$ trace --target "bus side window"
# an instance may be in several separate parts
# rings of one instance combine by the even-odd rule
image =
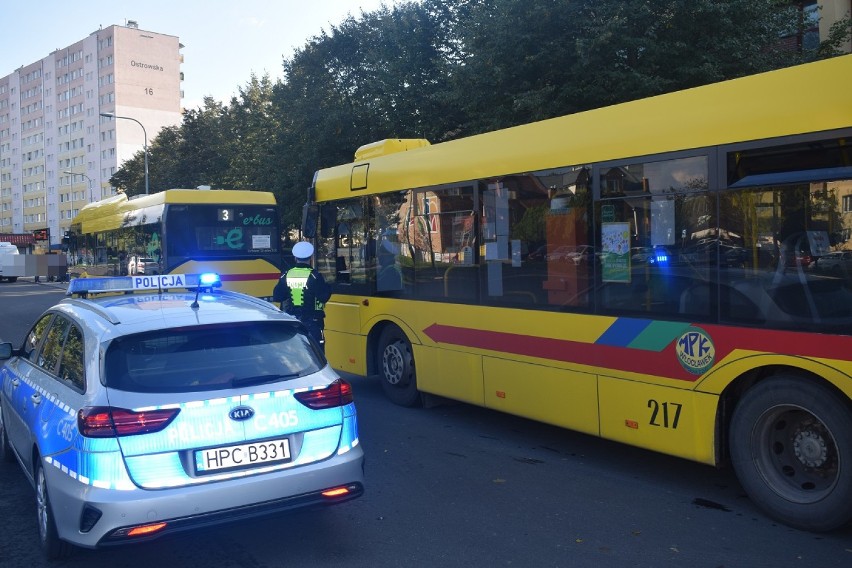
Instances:
[[[338,282],[350,282],[350,273],[347,267],[346,260],[344,256],[340,255],[336,257],[336,265],[335,269]]]

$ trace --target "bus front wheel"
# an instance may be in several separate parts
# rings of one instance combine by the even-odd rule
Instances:
[[[417,406],[421,400],[417,385],[414,357],[412,347],[405,334],[398,327],[391,325],[384,330],[380,337],[378,354],[379,358],[379,371],[383,389],[386,395],[394,403],[403,406]]]
[[[787,524],[804,530],[822,532],[840,528],[852,520],[852,413],[848,404],[830,388],[813,380],[784,375],[765,380],[746,392],[734,411],[730,433],[730,448],[732,464],[743,487],[754,502],[771,516]]]

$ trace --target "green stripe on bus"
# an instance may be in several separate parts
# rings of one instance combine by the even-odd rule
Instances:
[[[680,322],[655,321],[643,330],[628,346],[632,348],[660,352],[676,338],[692,325],[690,323]]]

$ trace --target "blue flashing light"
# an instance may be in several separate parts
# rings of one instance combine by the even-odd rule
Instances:
[[[217,286],[221,286],[221,281],[220,276],[216,273],[203,273],[199,275],[199,283],[204,286],[209,286],[213,287]]]
[[[667,264],[668,262],[668,256],[665,254],[657,254],[655,258],[657,264]]]

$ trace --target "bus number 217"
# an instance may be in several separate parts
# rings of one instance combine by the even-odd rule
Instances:
[[[651,410],[650,426],[661,426],[665,428],[677,429],[682,407],[683,404],[671,402],[659,402],[652,399],[648,401],[648,406]]]

